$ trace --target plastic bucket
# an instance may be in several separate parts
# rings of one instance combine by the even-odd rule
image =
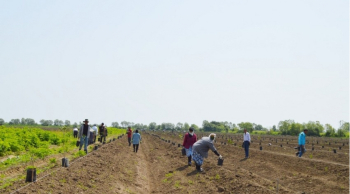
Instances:
[[[26,182],[35,182],[36,180],[36,169],[34,168],[30,168],[32,169],[27,169],[26,180]]]
[[[69,162],[68,158],[62,158],[62,167],[68,167],[69,166]]]
[[[222,165],[221,166],[223,165],[223,161],[225,160],[219,158],[218,161],[218,165]]]

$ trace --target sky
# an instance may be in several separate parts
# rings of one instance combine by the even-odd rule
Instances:
[[[340,120],[349,121],[349,1],[317,0],[306,1],[302,0],[286,1],[275,0],[227,1],[155,1],[65,1],[0,1],[0,86],[2,90],[0,97],[0,117],[7,121],[16,118],[33,118],[38,122],[42,119],[57,119],[78,122],[88,118],[91,123],[130,121],[136,123],[186,122],[201,126],[203,120],[214,121],[226,121],[234,123],[251,122],[268,127],[277,126],[279,121],[291,119],[297,122],[319,121],[323,124],[329,123],[338,129]]]

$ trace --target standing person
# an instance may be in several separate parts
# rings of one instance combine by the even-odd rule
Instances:
[[[132,132],[131,127],[128,127],[127,135],[128,139],[129,146],[131,146],[131,142]]]
[[[74,138],[77,138],[78,134],[78,130],[76,126],[73,130],[73,134]]]
[[[307,135],[308,131],[307,129],[304,129],[303,132],[301,132],[299,133],[298,144],[299,145],[298,150],[300,150],[296,153],[296,157],[297,156],[301,157],[305,151],[306,133]]]
[[[197,137],[195,133],[194,135],[194,130],[191,126],[189,129],[189,132],[185,134],[182,146],[184,147],[186,151],[186,155],[188,158],[188,165],[191,166],[192,154],[192,150],[193,144],[197,141]]]
[[[216,134],[212,133],[208,136],[210,137],[203,137],[195,143],[194,142],[192,149],[193,147],[192,159],[194,160],[196,167],[197,171],[201,172],[204,170],[200,167],[203,163],[204,158],[207,158],[209,149],[210,149],[221,159],[222,157],[217,151],[213,144],[216,136]]]
[[[101,123],[100,127],[99,125],[99,129],[100,139],[101,137],[100,142],[103,143],[101,142],[106,142],[107,131],[104,125],[104,123]]]
[[[134,152],[135,152],[137,153],[139,145],[141,141],[141,135],[140,135],[138,130],[139,129],[135,130],[135,132],[132,136],[132,140]]]
[[[91,128],[90,127],[88,124],[89,122],[87,118],[86,120],[85,118],[84,123],[85,124],[81,125],[78,135],[79,140],[80,138],[80,143],[79,150],[81,150],[83,143],[84,145],[84,150],[86,153],[87,155],[87,151],[88,141],[90,136],[90,132],[89,134]]]
[[[243,140],[243,145],[245,152],[245,158],[247,159],[249,156],[249,148],[251,140],[249,132],[248,133],[246,129],[244,129]]]
[[[95,123],[94,126],[92,128],[94,132],[95,135],[93,140],[94,144],[96,142],[96,138],[98,134],[98,129]]]

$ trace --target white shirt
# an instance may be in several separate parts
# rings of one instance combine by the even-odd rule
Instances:
[[[249,141],[250,143],[251,140],[249,132],[247,132],[243,134],[243,141]]]
[[[73,131],[78,131],[78,129],[76,128],[74,128]]]
[[[97,127],[95,126],[92,127],[92,128],[96,135],[97,135],[98,131]]]

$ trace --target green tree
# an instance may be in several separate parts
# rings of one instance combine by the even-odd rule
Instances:
[[[190,127],[192,127],[195,131],[199,131],[199,127],[197,125],[193,124],[192,123]]]
[[[325,136],[329,137],[333,137],[336,136],[335,133],[335,129],[329,124],[325,124],[325,129],[326,131]]]
[[[119,123],[117,122],[112,122],[112,126],[116,128],[119,128]]]
[[[0,118],[0,125],[3,125],[5,123],[4,119]]]
[[[66,126],[70,126],[70,124],[71,124],[69,120],[65,120],[64,125]]]
[[[152,122],[150,123],[148,128],[151,130],[155,130],[157,126],[158,125],[154,122]]]
[[[340,128],[340,129],[345,131],[349,131],[349,122],[343,122]]]
[[[185,131],[189,131],[188,130],[190,126],[186,121],[183,126],[183,130]]]
[[[239,129],[242,130],[247,129],[247,130],[250,134],[252,132],[254,128],[253,127],[253,123],[247,122],[242,122],[237,125],[241,128]]]

